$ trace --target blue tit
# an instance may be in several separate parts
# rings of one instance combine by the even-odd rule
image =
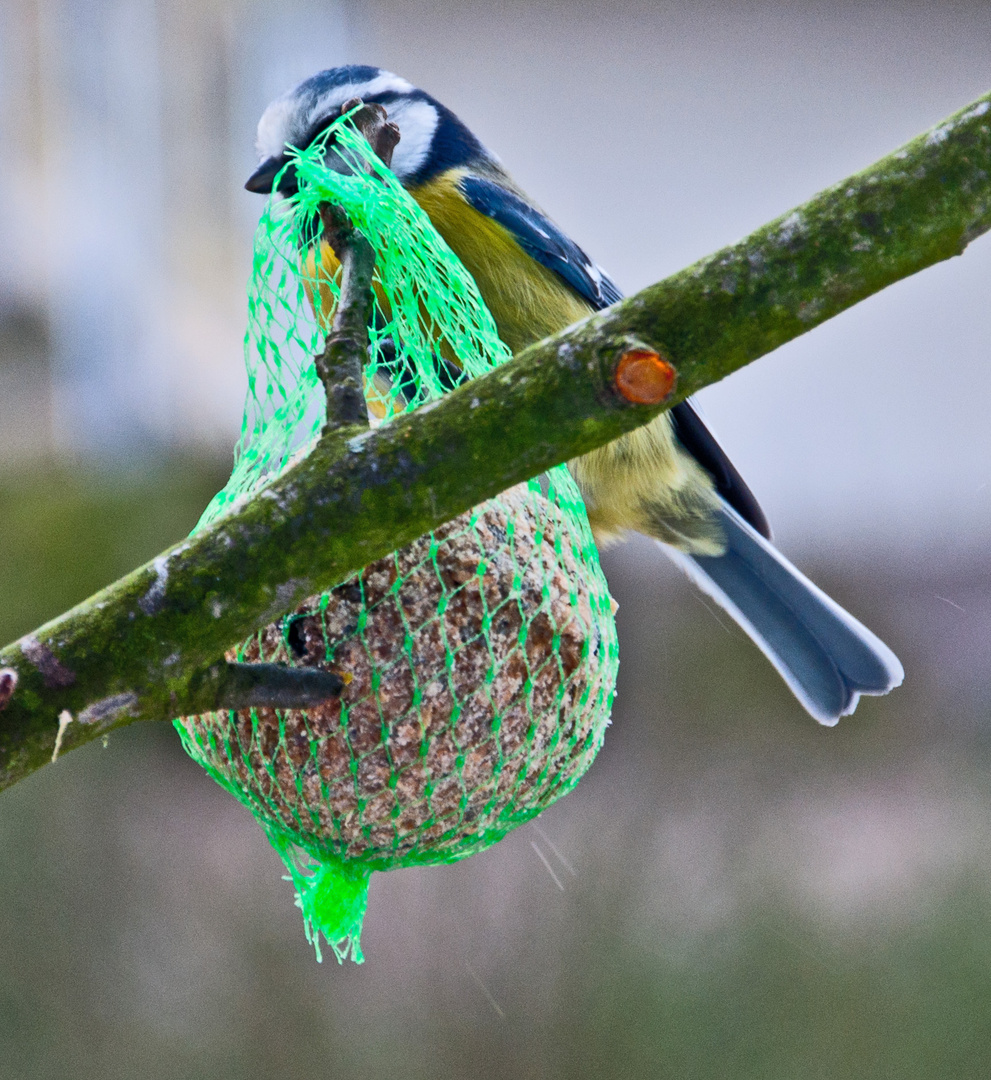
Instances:
[[[903,669],[892,650],[791,565],[772,545],[769,526],[758,502],[687,400],[635,431],[568,464],[582,492],[597,542],[610,542],[633,530],[656,538],[699,587],[727,611],[762,650],[809,713],[827,726],[853,711],[861,694],[882,695],[902,681]],[[448,108],[402,78],[376,67],[352,65],[326,70],[308,78],[269,105],[259,122],[257,144],[261,163],[246,184],[247,190],[268,195],[286,160],[286,147],[305,148],[340,115],[343,103],[354,98],[383,106],[401,134],[390,167],[474,278],[504,341],[514,352],[622,299],[618,287],[512,180],[500,162]],[[321,253],[327,271],[337,268],[332,251]],[[289,169],[279,190],[291,194],[294,182]]]

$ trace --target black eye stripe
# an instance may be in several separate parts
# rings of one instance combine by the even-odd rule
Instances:
[[[304,143],[299,149],[304,149],[308,147],[332,124],[340,118],[342,109],[338,108],[317,122],[311,129],[307,135]],[[404,98],[409,98],[414,95],[400,93],[393,91],[385,91],[363,98],[366,104],[372,103],[381,104],[385,106],[391,105]],[[334,141],[333,137],[326,142],[329,147]]]
[[[332,124],[341,116],[340,108],[318,122],[312,129],[306,138],[305,144],[301,149],[307,148]],[[333,138],[328,140],[328,145],[333,142]]]
[[[411,100],[428,100],[426,95],[421,91],[415,93],[387,90],[361,98],[367,104],[380,104],[386,107],[393,105],[398,101],[406,99]],[[317,122],[308,133],[304,147],[310,146],[316,138],[340,117],[342,109],[338,108]],[[356,92],[353,96],[362,96]]]

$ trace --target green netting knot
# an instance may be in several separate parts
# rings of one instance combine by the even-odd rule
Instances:
[[[296,905],[302,912],[307,940],[314,946],[318,961],[322,961],[320,937],[329,943],[339,963],[349,956],[355,963],[363,963],[364,957],[360,945],[360,935],[368,901],[368,892],[371,869],[324,853],[309,859],[296,845],[295,840],[272,829],[266,829],[270,841],[283,860],[296,891]]]

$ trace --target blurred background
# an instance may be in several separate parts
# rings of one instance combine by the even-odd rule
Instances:
[[[634,541],[604,556],[619,609],[622,667],[613,724],[600,757],[575,793],[489,851],[454,867],[400,871],[373,880],[362,967],[315,964],[278,862],[252,818],[184,757],[171,728],[134,727],[77,752],[0,796],[0,1077],[452,1077],[986,1077],[991,1054],[991,425],[989,240],[953,260],[886,291],[702,394],[709,420],[767,509],[783,551],[890,643],[906,665],[906,685],[827,732],[809,721],[743,634],[701,602],[650,543]],[[555,0],[0,0],[0,639],[13,640],[182,537],[227,475],[244,393],[241,353],[252,230],[262,203],[241,188],[254,163],[254,126],[267,101],[300,78],[343,61],[369,62],[393,69],[448,103],[503,159],[521,184],[630,292],[683,267],[883,155],[986,90],[991,80],[991,7],[984,3]]]

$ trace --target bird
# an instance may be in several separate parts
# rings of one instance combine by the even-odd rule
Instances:
[[[757,500],[701,418],[692,399],[678,403],[646,425],[568,463],[584,499],[595,540],[601,547],[635,532],[654,538],[699,588],[727,612],[762,651],[806,710],[819,722],[830,727],[854,710],[861,695],[883,695],[903,681],[903,666],[889,647],[794,567],[773,545],[769,524]],[[401,134],[390,168],[472,276],[505,344],[513,353],[623,299],[618,286],[512,179],[500,161],[447,106],[398,75],[374,66],[351,64],[320,71],[291,88],[267,106],[257,126],[258,165],[244,186],[252,193],[288,196],[296,191],[291,152],[311,146],[354,100],[382,106]]]

